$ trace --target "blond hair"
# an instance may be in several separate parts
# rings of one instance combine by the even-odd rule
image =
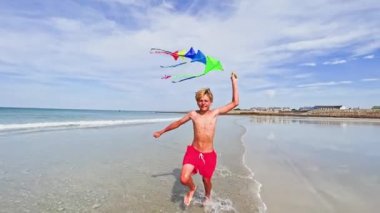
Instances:
[[[196,101],[199,101],[202,97],[206,95],[206,97],[207,95],[212,103],[213,101],[213,95],[210,89],[208,88],[205,88],[198,90],[196,93],[195,97]]]

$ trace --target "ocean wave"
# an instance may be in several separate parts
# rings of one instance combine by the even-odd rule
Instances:
[[[158,118],[154,119],[138,119],[116,120],[103,120],[81,121],[73,121],[51,122],[40,122],[32,123],[10,124],[0,124],[0,132],[20,131],[47,130],[59,129],[78,128],[92,128],[99,127],[116,126],[125,125],[142,124],[155,123],[173,121],[179,118]]]

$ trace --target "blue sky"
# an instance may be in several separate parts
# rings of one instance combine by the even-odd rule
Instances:
[[[33,0],[0,1],[0,106],[145,110],[189,110],[195,108],[194,94],[199,88],[210,87],[215,94],[214,106],[219,106],[231,101],[230,72],[238,72],[241,103],[239,108],[248,108],[258,106],[282,106],[295,107],[321,105],[344,105],[350,107],[369,108],[380,103],[380,2],[376,0],[315,0],[311,1],[297,0],[246,0],[238,1],[226,0],[196,1],[152,0],[148,1],[132,0],[73,0],[55,1]],[[213,72],[203,77],[175,84],[159,79],[165,74],[197,72],[202,71],[202,66],[195,63],[169,70],[162,69],[158,66],[174,63],[170,58],[148,53],[153,46],[171,51],[193,47],[222,61],[225,72]]]

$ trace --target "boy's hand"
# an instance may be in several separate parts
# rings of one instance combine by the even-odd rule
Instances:
[[[232,72],[231,75],[231,79],[235,79],[236,81],[237,77],[237,76],[235,72]]]
[[[159,131],[155,132],[154,132],[153,136],[156,138],[159,138],[160,137],[162,133]]]

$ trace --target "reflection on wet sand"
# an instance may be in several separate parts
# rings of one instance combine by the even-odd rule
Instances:
[[[296,117],[274,116],[250,116],[250,120],[252,123],[265,124],[314,124],[318,125],[339,126],[346,127],[346,126],[351,124],[360,125],[369,125],[380,126],[380,120],[361,119],[343,118],[312,118]]]

